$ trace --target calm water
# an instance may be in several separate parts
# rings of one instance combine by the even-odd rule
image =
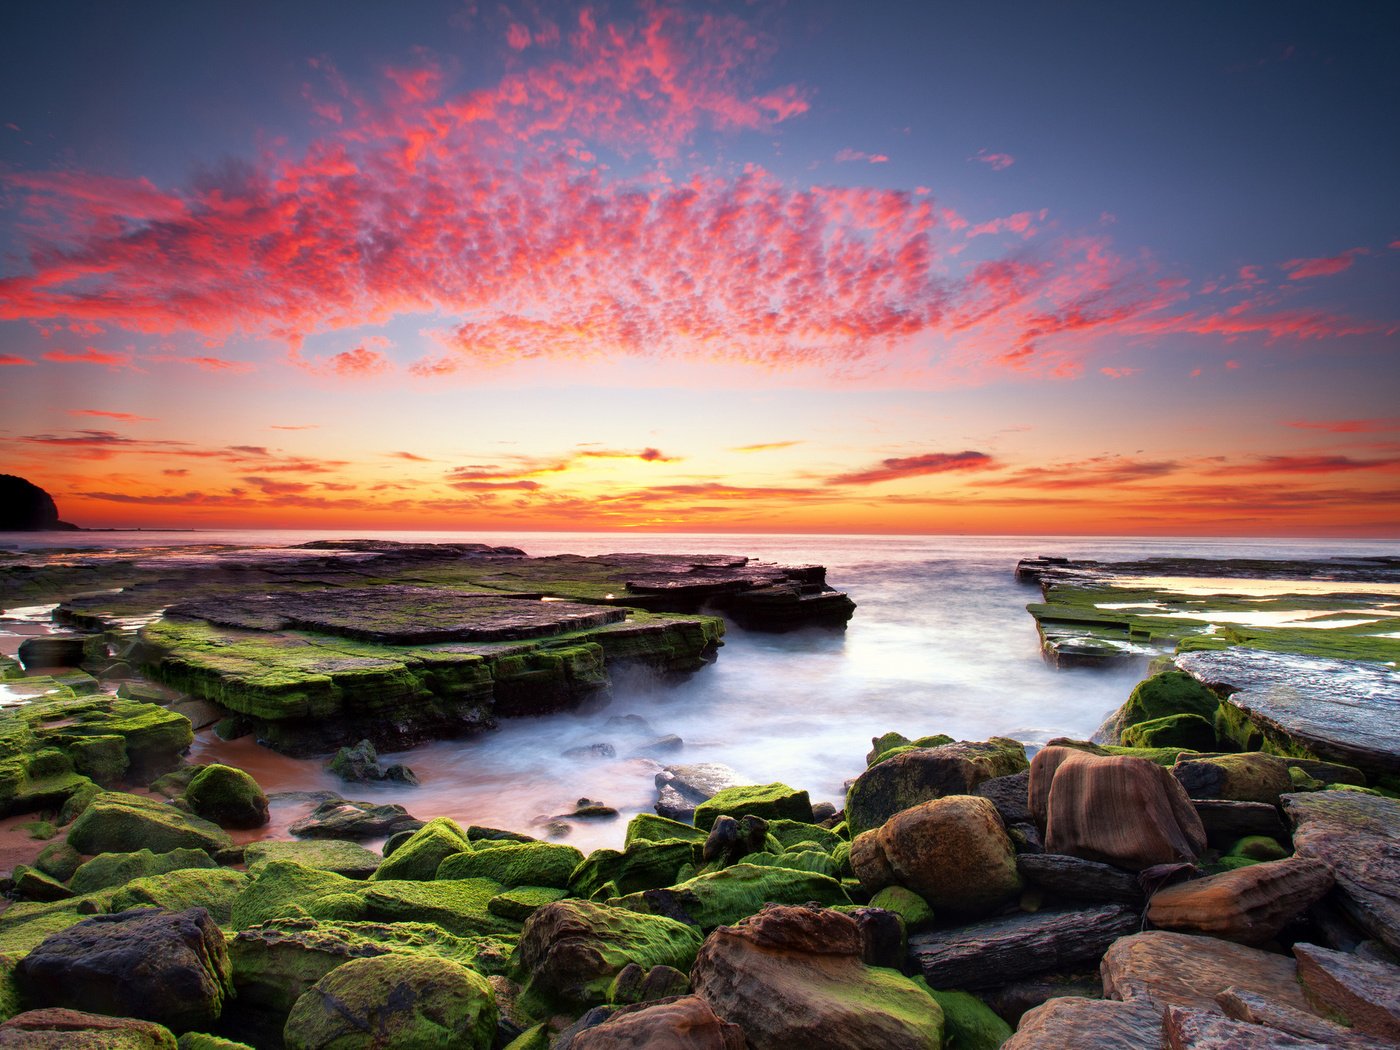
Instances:
[[[618,822],[577,823],[568,840],[581,848],[620,844],[627,815],[652,808],[657,762],[632,756],[651,739],[674,733],[686,742],[683,751],[663,761],[723,762],[754,782],[781,780],[839,804],[843,782],[861,772],[871,737],[892,729],[911,736],[943,732],[967,740],[1002,734],[1028,741],[1091,733],[1141,677],[1141,668],[1112,672],[1050,670],[1039,657],[1035,627],[1024,606],[1040,593],[1014,580],[1017,559],[1042,554],[1117,560],[1157,555],[1312,557],[1400,552],[1396,542],[978,537],[616,535],[612,534],[358,533],[354,535],[421,541],[472,541],[519,546],[532,555],[645,551],[744,554],[767,561],[825,564],[830,584],[850,594],[860,607],[845,634],[813,631],[774,636],[730,630],[716,663],[677,685],[636,679],[618,682],[610,705],[589,712],[503,722],[498,730],[471,740],[438,743],[386,757],[412,766],[423,782],[416,788],[353,788],[351,796],[402,802],[418,817],[438,816],[538,833],[537,820],[567,811],[580,796],[602,800],[624,812]],[[348,790],[314,761],[287,760],[244,741],[224,743],[204,732],[196,742],[192,761],[222,760],[248,768],[270,790]],[[280,545],[347,533],[181,533],[47,534],[42,541],[55,546],[142,546],[216,542]],[[565,758],[562,751],[597,743],[613,744],[616,759]],[[626,713],[645,717],[650,731],[621,728],[609,719]],[[305,810],[289,804],[275,807],[276,829]],[[0,545],[40,546],[34,536],[0,535]]]

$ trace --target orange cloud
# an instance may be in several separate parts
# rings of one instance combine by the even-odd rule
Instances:
[[[791,440],[732,447],[728,451],[739,453],[753,453],[787,448],[802,444],[801,440]]]
[[[1386,418],[1327,420],[1310,421],[1306,420],[1288,421],[1283,424],[1292,428],[1321,430],[1333,433],[1373,433],[1400,430],[1400,416]]]
[[[0,353],[0,366],[34,366],[35,362],[29,359],[16,355],[5,353]]]
[[[87,347],[81,352],[72,352],[64,350],[45,351],[40,355],[44,360],[65,363],[84,363],[102,365],[112,368],[129,367],[133,361],[130,353],[100,351],[92,347]]]
[[[957,471],[986,469],[995,465],[993,459],[985,453],[974,451],[964,451],[957,453],[929,453],[913,457],[885,459],[876,467],[861,471],[838,475],[826,479],[827,485],[863,485],[904,478]]]
[[[155,422],[153,418],[128,413],[87,409],[69,409],[68,413],[73,415],[104,418],[128,422]]]

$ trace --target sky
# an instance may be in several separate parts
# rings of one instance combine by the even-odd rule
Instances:
[[[141,3],[53,1],[10,9],[0,47],[0,468],[50,490],[65,519],[89,527],[560,530],[829,533],[984,533],[1400,537],[1400,77],[1393,60],[1400,8],[1376,3],[665,3]]]

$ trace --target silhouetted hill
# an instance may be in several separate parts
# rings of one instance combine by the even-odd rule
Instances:
[[[25,479],[7,474],[0,474],[0,531],[72,530],[78,527],[60,520],[55,502],[47,492]]]

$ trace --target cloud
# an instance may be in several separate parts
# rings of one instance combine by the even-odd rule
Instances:
[[[984,148],[978,151],[976,155],[967,159],[982,162],[999,171],[1011,167],[1015,162],[1015,158],[1009,154],[998,152],[991,152]]]
[[[1105,375],[1111,379],[1118,379],[1127,378],[1140,373],[1141,368],[1121,367],[1104,367],[1099,370],[1101,374]]]
[[[748,445],[728,448],[730,452],[743,453],[752,453],[783,449],[796,446],[805,443],[800,440],[789,440]]]
[[[1360,246],[1345,251],[1336,256],[1319,258],[1302,258],[1292,259],[1280,264],[1280,268],[1287,272],[1289,281],[1339,274],[1351,268],[1357,256],[1369,254],[1368,249]]]
[[[475,492],[505,490],[516,490],[532,492],[540,489],[541,485],[537,482],[526,479],[507,481],[491,481],[464,479],[448,481],[451,487],[458,490]]]
[[[16,355],[5,353],[0,353],[0,366],[34,366],[35,362],[29,359]]]
[[[826,479],[827,485],[863,485],[904,478],[957,471],[986,469],[995,465],[992,457],[983,452],[963,451],[956,453],[928,453],[912,457],[884,459],[877,466],[865,470],[833,476]]]
[[[1387,417],[1385,418],[1321,420],[1304,420],[1286,421],[1283,425],[1294,428],[1321,430],[1333,433],[1374,433],[1400,430],[1400,417]]]
[[[1400,457],[1393,457],[1365,460],[1342,455],[1273,455],[1260,457],[1246,462],[1218,467],[1204,472],[1216,476],[1235,476],[1259,474],[1329,474],[1338,472],[1383,471],[1389,472],[1400,466]]]
[[[127,422],[155,422],[156,420],[152,418],[129,413],[87,409],[69,409],[68,414],[80,416],[107,418]]]
[[[320,425],[312,424],[305,425],[270,425],[268,429],[273,429],[285,431],[298,431],[314,429],[318,429]]]
[[[233,374],[242,374],[254,371],[255,367],[252,363],[229,360],[212,356],[164,355],[145,355],[142,360],[167,363],[174,363],[190,365],[208,372],[225,372]]]
[[[405,451],[395,451],[388,454],[389,456],[400,459],[413,462],[433,462],[428,458]]]
[[[381,336],[370,336],[350,350],[339,352],[328,357],[304,358],[296,351],[291,356],[292,363],[314,374],[351,379],[364,379],[382,375],[394,369],[393,361],[382,351],[394,346],[390,340]]]
[[[44,351],[41,356],[44,360],[63,363],[82,363],[102,365],[114,369],[132,366],[132,355],[128,353],[100,351],[92,347],[87,347],[81,352],[74,352],[63,350]],[[0,287],[4,282],[0,280]]]
[[[1139,460],[1117,455],[1107,455],[1078,461],[1065,462],[1042,467],[1026,467],[1000,477],[981,482],[986,485],[1054,490],[1109,487],[1139,481],[1159,478],[1174,474],[1183,468],[1179,462],[1167,460]]]
[[[868,153],[848,148],[843,148],[836,153],[834,159],[839,163],[859,162],[861,161],[873,164],[887,163],[890,159],[887,155],[880,153]]]

